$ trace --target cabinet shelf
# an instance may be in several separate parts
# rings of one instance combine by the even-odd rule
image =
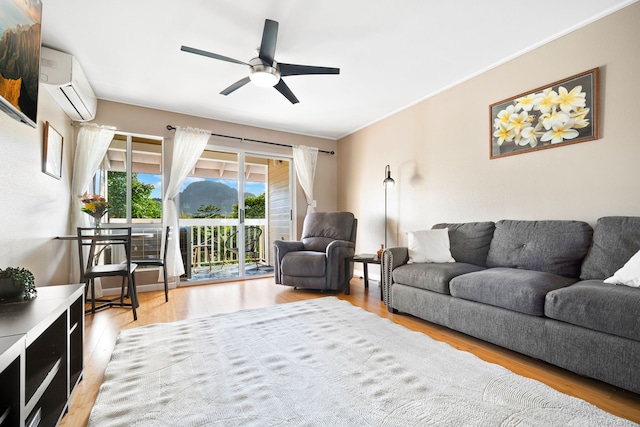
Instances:
[[[0,427],[4,425],[5,421],[8,420],[9,416],[11,412],[11,407],[6,407],[0,416]],[[7,427],[9,425],[8,421],[7,423]]]
[[[37,387],[29,398],[29,399],[25,406],[27,413],[31,413],[38,402],[46,390],[53,381],[55,377],[60,370],[62,359],[58,358],[54,363],[47,372],[43,380],[39,382],[34,381],[30,381],[31,383],[35,383]],[[29,386],[29,382],[27,383]]]

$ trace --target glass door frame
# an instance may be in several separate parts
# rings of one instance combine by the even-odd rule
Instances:
[[[236,225],[238,231],[237,242],[244,242],[245,234],[246,213],[245,198],[245,166],[247,157],[255,157],[270,160],[282,160],[289,162],[288,181],[288,189],[290,200],[289,210],[290,214],[289,221],[289,239],[294,238],[296,227],[296,217],[295,212],[296,200],[295,171],[293,161],[293,156],[272,153],[256,150],[248,150],[243,148],[220,145],[208,144],[204,151],[210,151],[236,155],[238,164],[238,176],[237,180],[238,190],[238,216]],[[219,278],[210,278],[199,280],[180,282],[179,286],[184,286],[240,280],[246,280],[244,244],[239,244],[238,265],[238,276]],[[268,182],[267,178],[265,190],[265,219],[267,220],[266,231],[264,238],[265,245],[269,244],[269,235]],[[267,258],[273,257],[272,249]]]

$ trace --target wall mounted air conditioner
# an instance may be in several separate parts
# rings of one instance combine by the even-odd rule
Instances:
[[[88,121],[94,119],[97,108],[97,99],[85,75],[74,56],[42,46],[41,53],[40,80],[56,101],[71,119],[77,121]]]

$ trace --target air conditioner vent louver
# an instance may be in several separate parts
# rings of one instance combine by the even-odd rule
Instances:
[[[43,46],[41,50],[41,81],[43,85],[70,118],[76,121],[90,121],[95,117],[97,106],[97,99],[84,73],[76,59],[72,56]]]

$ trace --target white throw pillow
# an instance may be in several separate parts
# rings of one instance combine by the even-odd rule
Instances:
[[[604,281],[605,283],[635,287],[640,287],[640,250],[636,254],[631,257],[624,266],[614,273],[612,277],[608,278]]]
[[[424,230],[412,232],[408,232],[408,249],[409,259],[408,263],[432,263],[455,262],[450,251],[450,245],[448,229],[438,229]]]

